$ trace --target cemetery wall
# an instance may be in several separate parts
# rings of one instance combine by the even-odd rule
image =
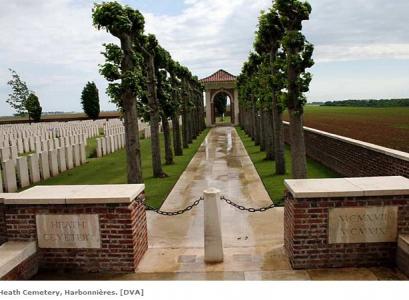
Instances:
[[[93,272],[134,272],[138,264],[148,247],[145,209],[143,205],[135,200],[130,203],[97,203],[64,205],[58,204],[6,204],[5,215],[8,239],[15,241],[37,241],[36,214],[49,215],[67,215],[95,214],[99,215],[100,237],[100,248],[87,249],[39,248],[38,252],[39,268],[45,270],[58,271]],[[144,193],[138,196],[138,200],[144,200]]]
[[[35,276],[37,274],[38,270],[38,262],[39,258],[37,254],[34,254],[19,264],[9,272],[0,278],[0,280],[28,280]]]
[[[344,137],[310,128],[305,127],[304,131],[307,156],[319,162],[343,176],[350,177],[383,176],[393,176],[397,175],[409,178],[409,153],[399,151]],[[289,124],[284,121],[284,135],[286,144],[290,144],[290,139]]]
[[[3,199],[0,199],[0,245],[7,241],[6,226],[5,221],[4,208]]]
[[[392,195],[377,196],[373,193],[369,196],[341,196],[348,195],[348,191],[344,190],[333,196],[325,196],[325,193],[315,198],[300,196],[295,196],[290,192],[286,191],[285,202],[284,228],[285,242],[285,247],[290,259],[291,265],[296,269],[326,268],[372,266],[394,266],[397,248],[397,235],[409,234],[409,191],[404,195],[399,195],[395,192],[391,192]],[[342,239],[341,234],[344,229],[346,237],[352,239],[348,241],[331,242],[331,235],[332,222],[330,218],[331,211],[340,208],[344,208],[353,212],[356,208],[381,210],[385,209],[397,209],[397,220],[383,222],[384,213],[379,213],[381,220],[378,225],[360,227],[349,222],[344,228],[338,228],[337,238]],[[357,214],[350,217],[353,222],[358,218],[371,220],[375,216],[363,213],[362,215]],[[385,234],[390,234],[390,240],[378,242],[369,239]],[[353,241],[354,234],[362,234],[361,230],[365,231],[362,235],[368,240],[362,241]],[[333,183],[324,181],[318,185],[324,190]],[[397,226],[397,233],[389,232],[394,230]]]

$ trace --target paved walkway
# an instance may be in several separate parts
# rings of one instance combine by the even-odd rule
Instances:
[[[168,217],[148,212],[149,248],[135,274],[121,275],[84,275],[73,277],[77,279],[156,280],[199,280],[203,279],[214,280],[308,280],[313,279],[334,280],[341,279],[356,280],[397,279],[402,278],[402,274],[386,268],[375,268],[316,270],[297,271],[292,270],[283,247],[283,208],[276,208],[267,212],[251,214],[237,210],[225,203],[221,203],[224,252],[224,262],[219,264],[204,264],[203,211],[202,203],[192,211],[180,216]],[[185,207],[201,196],[204,190],[209,187],[221,189],[221,194],[245,206],[260,207],[270,205],[271,201],[234,127],[217,127],[212,130],[164,203],[162,210],[174,211]]]

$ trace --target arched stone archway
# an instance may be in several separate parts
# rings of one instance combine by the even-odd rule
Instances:
[[[233,125],[238,125],[239,121],[239,112],[238,93],[236,83],[236,77],[233,75],[223,70],[220,70],[210,76],[203,79],[201,81],[205,88],[206,98],[206,125],[209,127],[214,126],[216,122],[214,110],[214,97],[219,93],[223,92],[229,95],[230,101],[231,117],[231,121]]]

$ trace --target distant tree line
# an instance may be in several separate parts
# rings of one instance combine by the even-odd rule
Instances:
[[[378,100],[371,99],[367,100],[355,100],[333,101],[328,101],[321,104],[321,106],[334,106],[341,107],[339,106],[348,107],[409,107],[409,99],[384,99]]]

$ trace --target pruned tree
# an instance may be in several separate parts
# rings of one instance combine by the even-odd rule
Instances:
[[[28,113],[29,119],[29,120],[33,120],[34,122],[38,122],[41,120],[42,108],[39,101],[38,97],[33,93],[30,93],[30,94],[25,102],[25,108]]]
[[[273,125],[273,142],[274,148],[275,170],[276,174],[281,175],[286,174],[285,159],[285,150],[282,113],[285,109],[285,103],[284,103],[281,91],[285,86],[285,80],[284,65],[281,53],[279,53],[282,39],[284,34],[284,29],[279,16],[275,8],[273,6],[269,11],[263,12],[259,18],[258,30],[256,34],[256,40],[254,46],[257,52],[261,55],[265,55],[269,59],[265,62],[270,70],[266,73],[269,78],[267,86],[271,89],[271,97]]]
[[[177,77],[178,71],[181,67],[179,63],[172,61],[169,66],[170,78],[172,91],[171,92],[173,113],[171,117],[172,123],[173,139],[173,143],[175,156],[179,156],[183,155],[182,139],[182,135],[180,125],[180,118],[182,102],[181,96],[182,92],[181,80]]]
[[[16,111],[16,115],[21,116],[25,115],[27,112],[26,107],[26,103],[25,103],[29,96],[32,92],[28,89],[27,85],[13,69],[9,69],[12,75],[12,79],[6,83],[11,87],[12,91],[8,96],[8,99],[5,101]]]
[[[101,74],[110,82],[107,92],[113,100],[123,111],[126,140],[127,172],[128,183],[143,183],[138,122],[137,97],[141,97],[143,93],[142,86],[143,74],[140,66],[142,65],[141,58],[135,50],[134,45],[138,36],[143,33],[144,25],[144,19],[140,12],[127,6],[123,6],[116,2],[106,2],[99,4],[95,4],[93,11],[93,23],[99,29],[105,29],[111,34],[120,40],[120,47],[114,44],[106,44],[104,54],[106,62],[100,69]]]
[[[94,120],[98,119],[100,113],[99,94],[98,90],[95,83],[93,82],[88,82],[85,86],[82,92],[81,99],[82,106],[85,113],[88,117]]]
[[[292,173],[294,178],[298,179],[307,177],[307,168],[303,124],[303,119],[304,107],[306,100],[304,93],[309,91],[309,87],[312,77],[310,73],[306,72],[306,69],[312,67],[314,63],[312,56],[314,48],[312,44],[308,42],[302,32],[302,22],[309,19],[312,9],[310,3],[297,0],[276,0],[274,5],[280,16],[280,20],[284,27],[285,33],[282,39],[282,43],[285,54],[287,81],[287,91],[286,104],[289,112],[290,120],[291,151],[292,163]]]

